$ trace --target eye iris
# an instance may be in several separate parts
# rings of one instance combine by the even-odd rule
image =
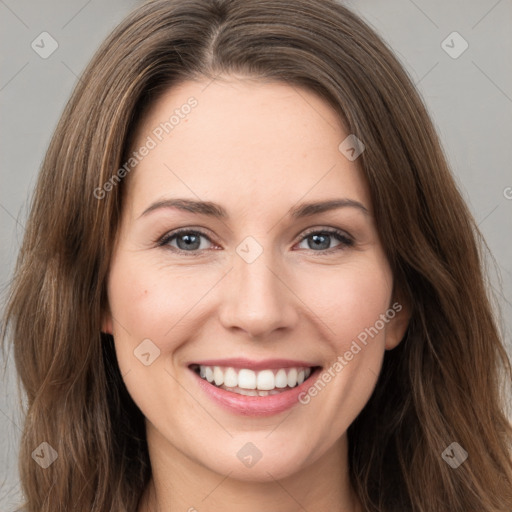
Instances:
[[[183,250],[190,249],[198,249],[200,244],[200,237],[195,234],[181,234],[176,237],[178,247]],[[185,240],[185,244],[179,244],[181,240]]]
[[[330,244],[329,239],[331,235],[319,234],[315,234],[310,236],[311,237],[309,238],[314,240],[316,245],[313,248],[328,249]],[[322,244],[320,241],[320,245],[321,245],[325,245],[321,247],[317,244],[319,238],[323,238],[324,239],[324,243]]]

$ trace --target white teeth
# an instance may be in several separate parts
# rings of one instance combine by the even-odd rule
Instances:
[[[213,371],[214,381],[216,386],[221,386],[224,382],[224,374],[221,369],[217,366],[215,366]]]
[[[257,385],[256,380],[256,376],[255,372],[249,369],[241,369],[238,374],[238,387],[245,389],[256,389]]]
[[[288,385],[288,381],[286,371],[283,369],[281,369],[276,373],[275,378],[275,387],[278,388],[284,388]]]
[[[255,372],[249,369],[236,369],[232,367],[208,366],[199,365],[199,376],[218,387],[232,391],[236,388],[236,392],[250,396],[265,396],[279,393],[285,388],[292,388],[303,383],[310,375],[312,371],[311,367],[302,367],[274,369],[267,369]]]
[[[236,387],[238,384],[238,379],[237,374],[234,369],[230,367],[224,373],[224,382],[225,386],[230,387]]]
[[[265,370],[258,372],[257,379],[257,386],[258,390],[271,390],[275,388],[275,381],[273,372],[270,370]],[[263,394],[259,396],[264,396]]]
[[[238,389],[237,393],[240,394],[247,396],[258,396],[258,392],[255,390],[247,390],[239,388]]]
[[[287,382],[289,387],[293,387],[296,385],[297,379],[297,369],[295,368],[291,368],[288,373]]]

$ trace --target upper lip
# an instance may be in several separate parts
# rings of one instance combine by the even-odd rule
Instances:
[[[310,362],[290,359],[267,359],[258,361],[245,358],[230,358],[226,359],[211,359],[191,362],[188,366],[198,365],[205,366],[211,366],[228,367],[250,369],[254,370],[273,369],[296,367],[312,367],[319,366]]]

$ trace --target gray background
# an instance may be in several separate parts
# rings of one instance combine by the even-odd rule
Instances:
[[[458,0],[454,1],[398,0],[389,1],[369,0],[345,2],[375,28],[391,46],[414,80],[428,107],[459,185],[498,264],[498,272],[491,275],[502,310],[508,348],[511,355],[512,235],[512,0]],[[127,13],[140,2],[133,0],[84,0],[58,1],[0,0],[0,46],[1,50],[0,99],[0,137],[1,145],[0,188],[0,277],[1,307],[23,233],[27,203],[45,150],[65,103],[85,66],[100,42]],[[17,395],[10,354],[7,374],[1,381],[0,406],[0,511],[13,510],[19,491],[17,476],[17,446],[22,422],[17,405]],[[60,45],[52,55],[43,60],[30,45],[44,31],[48,32]],[[440,44],[455,30],[469,43],[468,49],[457,58],[449,56]],[[448,43],[458,50],[461,42]],[[499,289],[499,273],[503,284]]]

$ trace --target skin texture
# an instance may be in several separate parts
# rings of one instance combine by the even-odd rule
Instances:
[[[393,278],[375,227],[368,190],[357,161],[349,161],[337,148],[347,136],[331,106],[310,92],[280,83],[266,83],[228,76],[210,83],[189,81],[167,91],[146,114],[137,131],[134,147],[141,147],[157,126],[194,95],[199,104],[146,155],[127,178],[122,217],[108,282],[109,313],[104,318],[104,331],[114,335],[117,358],[127,389],[145,416],[153,477],[138,510],[246,511],[275,510],[290,512],[300,509],[354,512],[362,509],[349,483],[346,430],[366,404],[375,387],[385,350],[393,349],[403,337],[408,318],[406,305],[307,405],[297,404],[291,409],[266,418],[250,417],[224,410],[203,393],[187,364],[201,360],[229,357],[301,359],[328,368],[349,349],[353,340],[390,308],[397,299],[393,294]],[[153,202],[173,197],[219,202],[230,216],[223,220],[163,207],[141,216]],[[345,207],[297,220],[286,215],[297,203],[346,198],[361,202],[369,213],[353,207]],[[159,238],[181,227],[202,231],[208,236],[186,254],[182,236],[158,247]],[[315,232],[336,228],[352,237],[352,247],[331,236],[319,249],[305,232],[313,227]],[[160,355],[146,367],[133,354],[143,339],[149,339],[160,349]],[[248,235],[257,241],[263,251],[250,265],[235,250]],[[253,467],[245,467],[236,454],[248,441],[257,446],[263,456]]]

